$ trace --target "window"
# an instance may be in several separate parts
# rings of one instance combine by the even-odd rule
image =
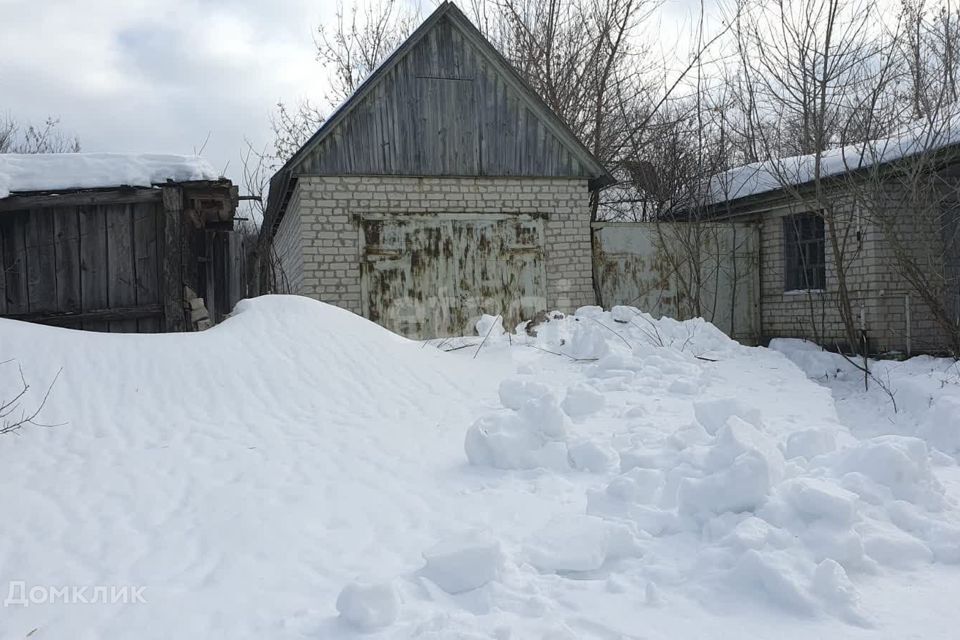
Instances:
[[[819,214],[798,214],[784,217],[784,249],[785,291],[802,290],[823,290],[825,286],[825,243],[824,220]]]

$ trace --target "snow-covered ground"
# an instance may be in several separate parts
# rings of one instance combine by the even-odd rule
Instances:
[[[776,343],[773,350],[739,346],[703,321],[654,320],[629,308],[586,309],[543,325],[535,338],[492,332],[479,351],[475,340],[410,342],[341,310],[302,298],[276,296],[242,302],[233,318],[205,333],[153,336],[90,334],[0,320],[0,361],[0,397],[19,386],[18,363],[32,386],[26,404],[33,407],[62,368],[41,418],[47,424],[0,437],[0,515],[0,638],[487,638],[502,639],[725,638],[954,638],[959,624],[960,566],[959,375],[946,361],[921,358],[886,368],[899,412],[880,388],[864,393],[857,372],[798,342]],[[112,603],[105,593],[138,588],[132,601]]]

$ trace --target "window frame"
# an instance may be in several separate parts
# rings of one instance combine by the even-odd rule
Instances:
[[[783,216],[783,273],[785,293],[826,292],[826,247],[825,224],[822,214],[818,212],[803,212]]]

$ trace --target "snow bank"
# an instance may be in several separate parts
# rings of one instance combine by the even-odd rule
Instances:
[[[39,401],[48,381],[64,369],[41,418],[60,427],[29,429],[0,441],[6,491],[0,492],[2,578],[32,586],[145,585],[147,604],[123,607],[47,603],[3,608],[0,637],[23,637],[38,628],[46,638],[102,637],[359,638],[572,638],[598,640],[642,634],[653,639],[714,636],[857,639],[871,626],[879,637],[953,638],[958,619],[954,595],[960,587],[960,470],[938,425],[951,418],[951,369],[929,358],[890,371],[905,422],[878,411],[890,404],[882,393],[855,407],[867,419],[849,423],[841,401],[774,350],[742,347],[703,321],[658,320],[629,307],[551,315],[534,336],[498,334],[496,322],[484,349],[447,352],[402,338],[345,311],[304,298],[273,296],[241,303],[231,319],[204,333],[153,336],[93,334],[0,320],[0,361],[15,357],[31,384],[27,402]],[[18,370],[0,365],[0,389],[17,388]],[[848,384],[843,372],[824,380],[831,385]]]
[[[877,422],[892,424],[898,434],[918,437],[940,453],[955,457],[960,456],[960,366],[955,360],[921,356],[902,361],[870,360],[869,367],[873,377],[868,383],[868,389],[864,390],[864,373],[840,355],[824,351],[809,341],[791,339],[771,340],[770,348],[782,353],[805,372],[810,378],[840,390],[854,409],[851,418],[866,431],[878,431]]]
[[[800,341],[776,341],[774,346],[803,368],[800,372],[775,351],[743,348],[700,319],[684,322],[653,318],[635,309],[584,307],[571,316],[555,317],[536,329],[535,347],[565,357],[581,370],[580,382],[564,387],[561,381],[521,378],[500,385],[502,409],[480,418],[467,432],[467,452],[470,463],[508,469],[547,468],[567,473],[585,470],[608,479],[588,491],[584,513],[550,522],[526,543],[525,559],[540,571],[573,574],[598,572],[614,559],[647,558],[681,547],[692,560],[672,569],[674,581],[698,585],[697,597],[723,599],[731,594],[803,616],[829,615],[853,625],[870,625],[856,582],[882,568],[895,571],[956,561],[960,544],[945,543],[960,524],[956,507],[937,478],[926,443],[920,438],[891,435],[856,438],[839,422],[830,402],[803,375],[831,381],[860,373],[842,358]],[[776,388],[801,388],[809,400],[791,405],[769,390],[766,398],[748,392],[756,380],[730,368],[764,361],[752,375],[776,379]],[[949,452],[955,444],[950,426],[954,417],[952,399],[941,399],[942,409],[933,412],[921,431]],[[664,402],[685,408],[669,425],[650,424],[651,414],[662,414]],[[626,431],[611,438],[590,436],[596,424],[615,424]],[[653,395],[656,401],[624,406],[611,398]],[[497,454],[479,453],[480,440],[497,443]],[[566,423],[554,400],[564,395],[560,408],[572,422]],[[824,411],[814,410],[813,398],[822,398]],[[662,575],[651,575],[648,584],[661,584]],[[517,420],[527,407],[529,420]],[[720,384],[728,374],[736,383]],[[543,405],[551,407],[545,420]]]
[[[157,154],[96,153],[66,153],[61,154],[0,154],[0,198],[5,198],[13,192],[22,192],[126,186],[138,186],[147,187],[168,181],[215,180],[219,174],[201,157]]]

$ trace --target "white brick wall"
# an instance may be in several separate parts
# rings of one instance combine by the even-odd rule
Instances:
[[[293,292],[310,296],[361,314],[359,229],[353,216],[376,213],[398,214],[407,213],[516,213],[545,214],[545,257],[548,308],[566,311],[594,302],[591,272],[591,252],[589,214],[589,193],[586,179],[518,178],[425,178],[386,176],[360,176],[338,177],[300,176],[275,241]],[[292,239],[299,236],[300,251],[293,246]]]
[[[304,269],[304,255],[303,250],[301,217],[296,215],[285,215],[282,219],[273,241],[273,249],[280,262],[280,271],[277,285],[279,293],[296,293],[300,291],[303,285]],[[294,194],[289,205],[290,209],[295,211],[298,206],[298,194]]]
[[[914,350],[934,350],[944,347],[943,335],[930,312],[896,268],[892,248],[885,239],[885,234],[874,219],[876,212],[859,205],[857,215],[851,205],[845,211],[837,205],[839,237],[847,236],[847,286],[859,330],[861,309],[871,348],[878,351],[905,351],[907,339],[905,300],[908,293],[911,297],[911,345]],[[838,306],[838,278],[828,230],[826,242],[826,290],[822,293],[784,293],[784,256],[783,217],[789,214],[802,211],[804,207],[794,204],[780,207],[763,214],[761,218],[761,326],[764,337],[799,337],[819,340],[825,345],[846,344],[846,338]],[[922,231],[914,217],[899,214],[898,233],[920,244],[929,243],[929,234]]]

